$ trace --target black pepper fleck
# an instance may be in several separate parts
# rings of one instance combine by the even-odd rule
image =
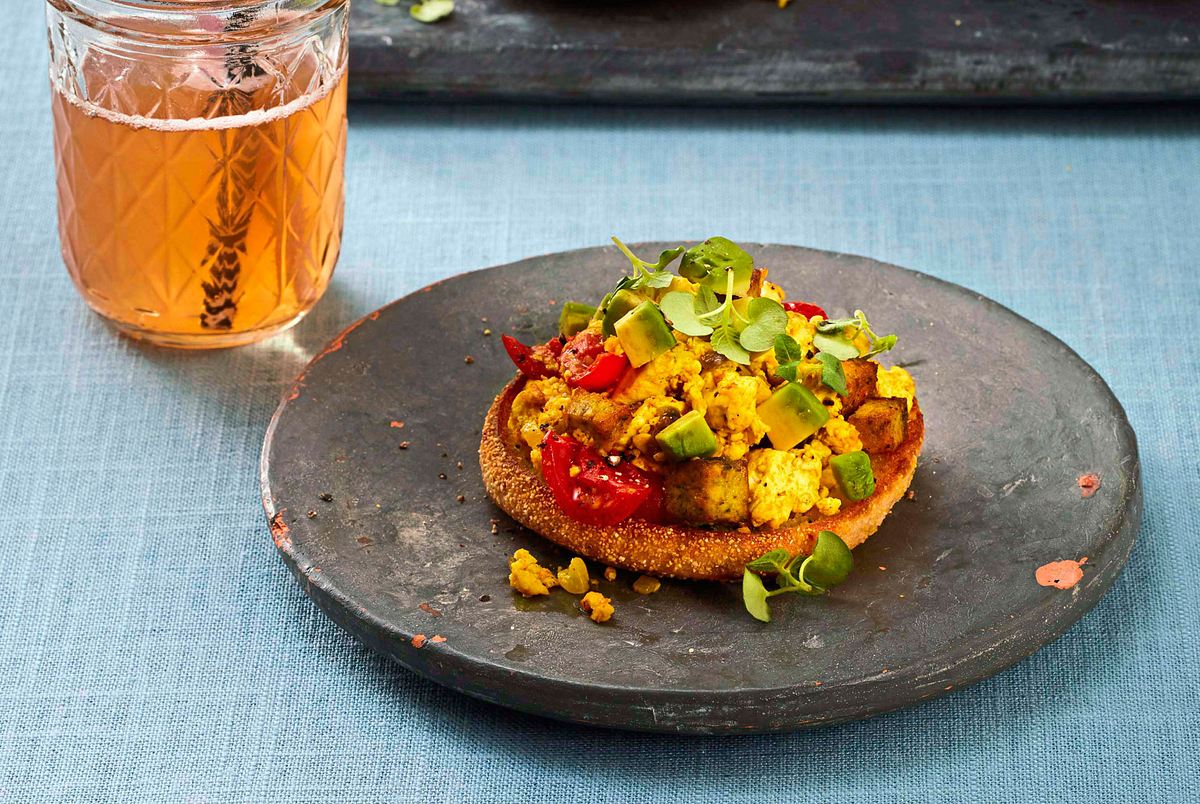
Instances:
[[[479,597],[480,602],[490,602],[491,598],[491,596],[487,594],[484,594]]]
[[[444,473],[438,473],[438,478],[442,480],[446,480],[448,476]]]
[[[319,495],[319,499],[324,502],[332,502],[334,498],[332,494],[328,493],[323,493]]]

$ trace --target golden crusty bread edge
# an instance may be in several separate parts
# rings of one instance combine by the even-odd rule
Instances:
[[[837,514],[814,523],[800,523],[766,531],[713,530],[673,524],[653,524],[640,519],[606,527],[587,525],[571,519],[560,509],[542,478],[504,437],[512,401],[524,384],[524,378],[517,375],[494,400],[486,416],[480,444],[480,464],[486,492],[509,516],[534,532],[582,556],[609,565],[648,575],[699,580],[732,580],[741,577],[745,564],[772,549],[809,553],[820,530],[834,531],[853,549],[877,530],[896,502],[905,494],[913,478],[924,439],[924,418],[915,400],[911,410],[905,440],[895,451],[872,458],[877,490],[869,499],[845,505]]]

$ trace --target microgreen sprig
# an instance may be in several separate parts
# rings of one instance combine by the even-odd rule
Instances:
[[[622,282],[622,286],[630,289],[647,288],[665,288],[670,286],[674,277],[666,268],[685,251],[684,247],[680,246],[661,252],[658,261],[652,264],[638,257],[620,240],[616,236],[612,236],[612,240],[630,262],[634,269],[634,274]]]
[[[765,351],[772,348],[775,337],[786,329],[788,315],[778,302],[767,298],[752,298],[747,301],[743,313],[736,304],[735,272],[730,268],[726,272],[724,300],[719,300],[715,292],[708,286],[700,286],[694,294],[682,291],[675,291],[665,295],[660,304],[662,311],[675,328],[688,335],[710,338],[714,351],[741,365],[750,365],[750,353]]]
[[[816,325],[817,332],[814,334],[813,343],[819,350],[830,354],[840,360],[853,359],[859,357],[870,357],[889,350],[894,347],[897,341],[897,335],[877,336],[870,326],[864,313],[860,310],[856,310],[853,317],[841,319],[833,319],[820,322]],[[866,355],[860,355],[858,347],[853,342],[859,333],[866,334],[869,346]]]
[[[786,549],[772,550],[745,566],[743,577],[743,602],[748,612],[761,622],[769,622],[771,617],[768,599],[777,595],[794,592],[809,595],[821,595],[844,581],[853,569],[853,558],[849,548],[835,532],[823,530],[819,533],[811,555],[798,554],[792,557]],[[777,588],[768,591],[759,573],[774,574]]]
[[[685,251],[679,270],[681,276],[718,291],[728,283],[727,274],[732,273],[734,277],[734,288],[737,293],[744,294],[748,291],[754,267],[754,259],[736,244],[724,237],[711,237]]]
[[[776,375],[782,379],[793,382],[798,382],[799,367],[804,359],[805,352],[790,335],[783,333],[776,336],[774,343],[775,356],[780,365],[776,370]],[[845,376],[840,360],[835,356],[827,352],[819,352],[814,356],[821,368],[821,382],[843,397],[848,395]]]

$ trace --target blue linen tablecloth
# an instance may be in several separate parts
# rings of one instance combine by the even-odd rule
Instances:
[[[1200,111],[1159,106],[1120,110],[670,109],[364,107],[352,108],[345,249],[330,293],[299,328],[266,344],[221,353],[181,354],[144,348],[114,336],[79,300],[57,255],[45,48],[39,4],[6,2],[0,11],[2,244],[0,319],[0,802],[733,801],[779,800],[972,802],[1196,800],[1200,777],[1199,593],[1200,305]],[[785,736],[694,739],[585,730],[503,710],[448,692],[370,654],[321,615],[292,580],[269,540],[258,496],[256,468],[262,434],[283,388],[320,346],[353,318],[442,276],[539,253],[601,243],[613,232],[628,240],[697,238],[713,233],[860,253],[930,272],[995,298],[1065,339],[1111,383],[1139,434],[1146,498],[1145,526],[1128,567],[1105,600],[1059,641],[991,680],[913,709],[854,724]]]

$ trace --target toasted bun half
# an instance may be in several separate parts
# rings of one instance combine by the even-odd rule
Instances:
[[[544,480],[505,438],[512,400],[525,384],[519,375],[497,396],[487,414],[481,440],[480,461],[486,492],[509,516],[540,535],[584,557],[635,572],[684,579],[731,580],[741,577],[745,564],[772,549],[783,548],[793,553],[810,553],[820,530],[834,531],[853,549],[874,533],[911,484],[924,438],[924,422],[919,406],[914,402],[910,413],[905,441],[895,451],[871,458],[877,489],[869,499],[845,505],[837,514],[812,523],[803,522],[769,530],[720,530],[633,520],[607,527],[587,525],[573,520],[559,508]]]

